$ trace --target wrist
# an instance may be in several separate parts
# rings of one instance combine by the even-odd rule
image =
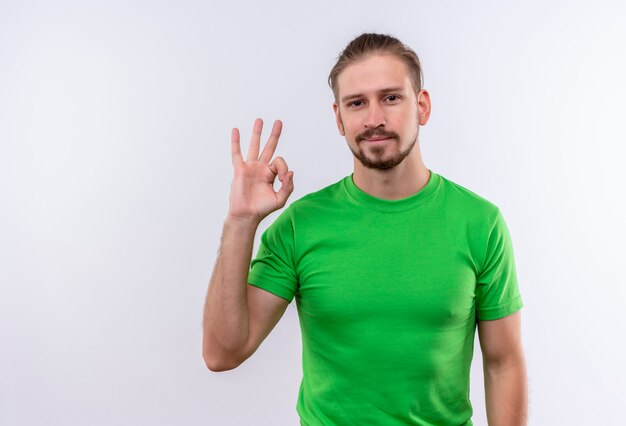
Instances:
[[[259,225],[262,219],[255,217],[248,217],[236,216],[228,214],[225,220],[225,225],[229,225],[238,227],[251,228],[256,229]]]

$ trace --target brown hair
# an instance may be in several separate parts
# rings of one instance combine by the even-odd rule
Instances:
[[[351,41],[340,54],[335,65],[332,69],[328,78],[328,83],[331,88],[336,99],[337,99],[338,91],[337,79],[339,75],[346,67],[355,62],[368,56],[388,54],[394,55],[403,61],[407,66],[416,93],[423,89],[423,78],[420,60],[415,52],[396,38],[390,35],[373,33],[363,33]]]

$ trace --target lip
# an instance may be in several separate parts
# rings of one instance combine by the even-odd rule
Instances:
[[[392,138],[373,138],[371,139],[364,139],[365,142],[374,143],[382,142],[388,140]]]

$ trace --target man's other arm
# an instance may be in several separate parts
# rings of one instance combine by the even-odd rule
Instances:
[[[528,402],[526,368],[521,339],[521,310],[505,317],[494,320],[478,320],[479,337],[483,360],[486,406],[489,426],[527,426],[527,418]]]
[[[226,371],[237,367],[253,354],[282,317],[289,303],[287,300],[259,288],[247,284],[246,280],[251,258],[252,246],[257,224],[230,218],[225,221],[220,250],[210,283],[205,304],[204,318],[203,357],[206,365],[212,371]]]
[[[239,130],[234,128],[231,135],[231,152],[234,175],[232,180],[228,214],[224,226],[219,254],[210,281],[204,308],[202,353],[206,366],[213,371],[221,371],[233,369],[250,357],[284,314],[289,302],[285,299],[249,285],[247,279],[251,261],[254,237],[261,220],[272,212],[284,207],[289,196],[293,190],[293,171],[289,171],[285,160],[279,156],[272,160],[282,129],[282,122],[276,119],[267,143],[261,153],[260,144],[263,122],[260,118],[255,121],[246,160],[244,160],[241,151]],[[273,186],[277,176],[282,184],[277,193]]]

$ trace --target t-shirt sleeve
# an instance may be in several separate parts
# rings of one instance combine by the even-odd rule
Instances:
[[[486,252],[483,266],[478,274],[476,294],[476,311],[478,320],[494,320],[504,317],[517,311],[523,307],[522,299],[520,294],[515,264],[513,246],[509,231],[502,214],[498,208],[495,220],[491,226],[488,238]]]
[[[262,234],[260,243],[255,258],[252,259],[248,276],[248,284],[258,287],[283,298],[291,302],[295,295],[297,287],[297,277],[294,259],[294,246],[295,242],[292,209],[288,206]]]

